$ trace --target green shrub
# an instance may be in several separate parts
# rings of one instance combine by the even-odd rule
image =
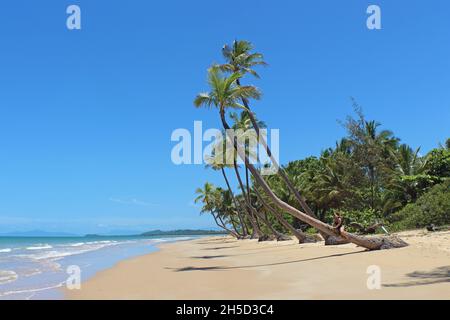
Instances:
[[[309,227],[305,230],[305,233],[310,234],[317,234],[317,230],[315,228]]]
[[[382,222],[381,216],[375,210],[371,209],[365,209],[363,210],[348,210],[340,212],[344,218],[344,224],[347,231],[352,232],[358,232],[361,230],[354,225],[356,223],[361,226],[365,228],[369,227],[377,223]]]
[[[394,216],[396,222],[393,225],[393,230],[399,230],[425,227],[428,225],[433,224],[437,226],[450,224],[450,180],[448,180],[443,183],[436,185],[423,195],[413,204],[409,204],[399,211]]]

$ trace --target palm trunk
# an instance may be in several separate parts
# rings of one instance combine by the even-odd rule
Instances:
[[[246,214],[243,216],[243,220],[246,227],[247,233],[247,237],[250,237],[250,239],[258,238],[259,235],[257,235],[254,228],[253,227],[255,222],[254,221],[251,216],[250,212],[246,204],[247,203],[242,203],[242,201],[237,199],[240,205],[243,209]]]
[[[405,243],[397,245],[388,239],[379,237],[370,239],[363,237],[354,235],[343,230],[343,228],[335,228],[293,207],[279,199],[270,188],[259,172],[250,162],[245,153],[238,146],[236,137],[231,136],[230,129],[225,117],[225,110],[223,106],[219,106],[221,119],[223,126],[227,133],[230,139],[233,139],[233,145],[239,156],[245,163],[257,182],[262,188],[267,195],[273,202],[278,207],[282,210],[287,212],[305,223],[306,223],[327,235],[332,236],[341,236],[353,243],[371,250],[383,249],[389,247],[405,246]]]
[[[295,197],[305,212],[312,217],[318,219],[317,217],[311,209],[307,204],[305,200],[300,194],[288,177],[283,168],[281,167],[273,156],[271,151],[266,141],[263,137],[259,135],[260,129],[258,124],[251,110],[247,100],[243,98],[242,101],[248,112],[251,122],[260,141],[270,159],[277,170],[278,175],[280,176],[287,186],[289,190],[293,193]],[[327,235],[322,233],[320,234],[325,238],[325,242],[327,239]],[[236,82],[239,87],[240,85],[239,78]]]
[[[232,227],[235,232],[239,237],[239,238],[243,238],[245,236],[238,230],[240,229],[236,226],[237,222],[236,222],[232,219],[234,218],[230,216],[230,222]]]
[[[258,225],[251,211],[245,192],[240,175],[236,162],[235,160],[233,165],[235,173],[240,187],[243,190],[242,195],[243,193],[244,202],[244,206],[246,209],[250,223],[252,226],[252,233],[251,237],[252,239],[257,238],[259,237],[261,233],[259,229]]]
[[[265,149],[267,154],[270,158],[272,162],[277,170],[277,172],[288,187],[291,192],[293,192],[296,198],[300,204],[307,214],[315,218],[316,218],[314,213],[307,204],[304,198],[300,194],[288,177],[285,172],[283,168],[281,167],[273,156],[271,150],[263,136],[260,137],[260,129],[252,111],[251,110],[247,100],[243,98],[242,101],[245,107],[248,111],[249,118],[261,143]],[[237,85],[240,86],[240,82],[238,78]]]
[[[263,233],[256,218],[247,203],[245,203],[248,213],[248,218],[252,227],[252,232],[250,238],[252,239],[256,239],[260,237]]]
[[[236,199],[233,192],[231,188],[227,177],[225,171],[223,167],[221,169],[222,174],[224,178],[228,189],[230,193],[236,208],[236,209],[240,224],[241,224],[243,235],[245,238],[248,234],[248,232],[247,227],[244,222],[240,211],[240,206],[238,206]]]
[[[274,236],[275,236],[277,240],[281,240],[287,238],[287,235],[285,235],[275,229],[268,219],[266,215],[263,214],[258,211],[258,208],[255,208],[255,212],[256,214],[263,222],[269,229]]]
[[[221,224],[220,222],[219,224],[218,217],[215,216],[214,213],[211,213],[215,221],[216,225],[223,229],[229,233],[233,236],[237,238],[239,238],[239,236],[233,231],[228,228],[224,225],[222,220],[220,219]]]
[[[239,236],[232,230],[227,227],[226,224],[220,216],[221,215],[217,215],[217,217],[219,220],[224,229],[228,231],[234,236],[237,238],[239,238]]]
[[[283,218],[281,214],[280,214],[273,208],[269,205],[267,203],[259,192],[256,187],[254,189],[256,194],[258,198],[266,209],[267,210],[272,213],[281,224],[298,239],[299,243],[304,243],[307,237],[301,232],[297,230],[288,222]]]
[[[237,166],[236,160],[234,159],[233,167],[234,167],[235,172],[239,185],[242,190],[242,192],[246,206],[248,210],[249,215],[249,219],[252,225],[253,229],[252,238],[259,238],[262,234],[261,229],[258,224],[257,219],[254,215],[253,211],[253,207],[251,205],[250,200],[247,195]]]
[[[245,167],[245,174],[246,182],[247,194],[250,195],[250,191],[249,176],[249,171],[247,167]]]

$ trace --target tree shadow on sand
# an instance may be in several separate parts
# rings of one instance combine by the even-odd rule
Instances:
[[[222,246],[220,247],[216,247],[206,248],[201,249],[203,250],[217,250],[222,249],[235,248],[239,246]]]
[[[321,256],[313,258],[294,260],[289,261],[272,263],[252,265],[246,265],[229,267],[223,266],[215,266],[197,267],[191,266],[180,268],[175,268],[165,267],[165,269],[173,270],[174,272],[197,271],[219,271],[235,269],[240,269],[251,268],[262,267],[282,265],[297,263],[309,261],[325,259],[330,258],[343,256],[355,254],[360,254],[366,252],[365,250],[363,251],[351,252],[347,253],[335,254],[325,256]]]
[[[202,244],[206,245],[211,244],[223,244],[232,243],[236,243],[236,241],[232,241],[216,240],[213,241],[211,240],[207,241],[195,242],[198,244]]]
[[[224,258],[229,256],[227,255],[217,255],[213,256],[193,256],[190,258],[195,259],[209,259]]]
[[[440,283],[450,282],[450,266],[442,266],[427,272],[425,271],[415,271],[411,273],[407,274],[407,276],[414,279],[414,280],[406,282],[393,284],[384,284],[383,287],[406,287],[426,285]]]
[[[197,267],[187,266],[189,267],[177,268],[171,268],[167,267],[164,269],[171,269],[175,271],[173,272],[177,272],[194,271],[202,271],[223,270],[227,268],[217,266],[205,267]]]

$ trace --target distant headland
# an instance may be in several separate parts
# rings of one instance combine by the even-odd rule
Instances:
[[[180,229],[178,230],[171,230],[167,231],[159,230],[154,230],[134,235],[127,235],[130,236],[140,236],[144,237],[155,236],[184,236],[207,235],[219,235],[228,234],[224,231],[216,230],[200,230],[184,229]],[[86,234],[85,237],[108,237],[112,236],[110,235],[88,234]]]

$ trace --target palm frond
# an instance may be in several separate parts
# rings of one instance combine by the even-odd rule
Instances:
[[[211,96],[207,93],[199,93],[194,100],[194,106],[197,108],[201,108],[199,107],[205,106],[209,108],[212,106],[213,102],[213,100]]]

